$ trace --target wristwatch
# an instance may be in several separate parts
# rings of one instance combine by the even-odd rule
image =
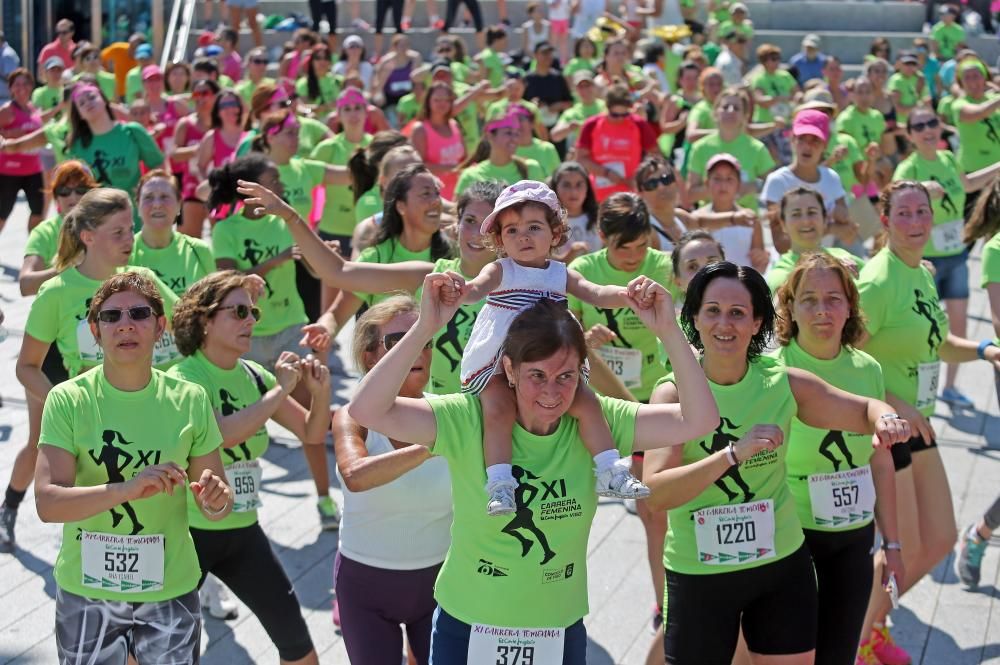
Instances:
[[[902,547],[900,542],[894,541],[884,541],[881,546],[882,549],[888,551],[892,550],[897,551],[902,551]]]

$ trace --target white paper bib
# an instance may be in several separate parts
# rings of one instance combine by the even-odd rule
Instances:
[[[700,562],[709,565],[736,565],[775,557],[775,528],[773,500],[767,499],[749,503],[714,506],[697,511],[694,515],[696,540]]]
[[[123,593],[137,593],[162,589],[164,577],[164,538],[163,534],[130,536],[83,531],[81,535],[81,556],[83,585],[90,588]]]

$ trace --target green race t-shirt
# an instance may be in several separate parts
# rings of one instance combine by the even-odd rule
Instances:
[[[967,96],[956,99],[952,105],[952,111],[959,136],[958,162],[967,174],[992,165],[1000,160],[1000,110],[995,111],[988,117],[972,122],[963,122],[960,118],[961,109],[967,105],[977,105],[993,99],[998,93],[989,93],[983,98],[974,100]]]
[[[310,104],[319,105],[329,105],[335,103],[341,91],[341,84],[339,78],[331,74],[318,79],[319,96],[315,98],[310,97],[308,86],[308,80],[306,76],[299,77],[295,84],[296,93],[299,97]]]
[[[537,138],[533,138],[530,146],[519,146],[516,151],[516,155],[523,158],[536,161],[540,166],[546,178],[552,175],[559,165],[561,161],[558,153],[554,145],[547,141],[543,141]]]
[[[100,366],[54,387],[45,400],[38,446],[53,446],[66,451],[76,458],[75,486],[80,487],[126,482],[149,465],[173,462],[186,469],[190,458],[206,455],[219,448],[222,438],[203,388],[153,369],[150,384],[137,392],[124,392],[110,386]],[[124,503],[84,520],[64,523],[61,548],[54,569],[54,576],[61,589],[87,598],[134,602],[155,602],[176,598],[193,590],[201,577],[198,559],[188,528],[186,491],[181,490]],[[144,565],[148,549],[140,552],[140,560],[123,563],[137,565],[140,575],[128,575],[119,556],[101,546],[101,534],[108,534],[107,540],[129,536],[162,537],[162,565]]]
[[[141,73],[142,67],[137,65],[129,70],[126,74],[125,89],[125,99],[126,103],[130,104],[143,94],[142,78]]]
[[[255,83],[249,79],[245,79],[236,84],[234,89],[240,96],[246,104],[250,105],[252,98],[253,92],[259,87],[266,85],[274,86],[276,82],[273,78],[267,77],[263,77],[259,83]]]
[[[668,530],[664,553],[664,566],[669,570],[684,574],[715,574],[758,567],[772,563],[795,552],[805,540],[786,481],[786,459],[788,444],[771,451],[763,451],[729,470],[692,500],[668,512]],[[787,436],[798,407],[788,381],[786,370],[772,358],[765,356],[749,363],[747,372],[738,383],[731,385],[709,384],[721,414],[720,424],[713,433],[702,439],[686,442],[683,446],[683,464],[690,464],[706,458],[736,442],[756,424],[778,425]],[[745,520],[753,515],[760,515],[760,521],[772,520],[773,540],[767,538],[763,524],[738,532],[732,522]],[[713,514],[722,514],[727,523],[712,529]],[[660,381],[673,381],[672,374]],[[735,507],[742,504],[745,510]],[[755,537],[747,538],[753,532]]]
[[[886,127],[885,117],[878,111],[873,108],[863,112],[853,105],[849,105],[837,118],[836,125],[839,132],[848,134],[854,139],[862,150],[869,144],[873,142],[879,144]]]
[[[779,69],[770,74],[761,68],[758,74],[751,79],[751,85],[754,89],[762,91],[768,97],[791,97],[798,85],[795,79],[787,70]],[[776,114],[790,121],[791,107],[791,102],[781,102],[768,109],[756,104],[753,121],[757,123],[767,123],[772,122]]]
[[[399,99],[396,106],[396,115],[400,126],[404,126],[416,117],[420,109],[420,103],[414,93],[410,92]]]
[[[516,164],[512,161],[503,166],[497,166],[486,160],[473,165],[462,171],[457,182],[455,192],[456,197],[477,181],[494,180],[510,185],[524,179],[542,181],[546,179],[544,172],[538,162],[532,159],[524,159],[527,169],[527,176],[522,176]]]
[[[497,88],[502,86],[504,79],[504,64],[500,55],[491,48],[487,47],[481,51],[480,60],[486,71],[486,75],[492,88]]]
[[[717,132],[701,138],[693,144],[689,158],[689,172],[701,174],[703,180],[707,178],[706,166],[709,159],[718,153],[730,153],[739,160],[741,167],[741,182],[745,183],[762,178],[776,166],[766,146],[760,141],[746,134],[741,134],[732,141],[723,141]],[[755,211],[759,208],[757,194],[751,193],[743,196],[738,200],[740,205]]]
[[[961,253],[966,249],[962,239],[966,194],[962,183],[960,168],[955,157],[950,151],[938,150],[936,160],[925,160],[915,150],[895,168],[893,181],[903,180],[934,181],[944,189],[944,196],[932,199],[934,225],[930,241],[924,249],[924,256],[929,257],[953,256]]]
[[[357,261],[382,264],[390,264],[411,261],[417,261],[432,262],[430,246],[424,250],[413,252],[404,247],[398,238],[391,238],[365,249],[358,256]],[[390,297],[393,293],[372,294],[357,292],[354,294],[370,306]]]
[[[43,111],[51,109],[59,105],[62,101],[64,92],[62,86],[53,88],[46,85],[35,89],[32,93],[31,98],[31,104]]]
[[[68,157],[81,159],[91,167],[95,178],[102,185],[124,190],[134,196],[141,174],[139,163],[150,169],[158,167],[164,162],[164,156],[145,128],[134,122],[118,123],[106,134],[93,136],[88,146],[84,147],[81,140],[77,139],[67,148],[66,153]]]
[[[599,308],[568,294],[568,307],[580,320],[585,330],[599,323],[609,328],[618,337],[596,351],[638,400],[648,400],[656,381],[665,374],[665,368],[659,361],[659,340],[629,307],[613,309]],[[625,286],[634,278],[643,275],[668,288],[672,280],[672,263],[669,254],[653,249],[647,249],[644,261],[635,272],[626,272],[615,269],[608,260],[608,250],[605,248],[577,258],[568,266],[591,282],[602,285]]]
[[[864,526],[875,518],[872,510],[852,512],[846,521],[815,515],[810,491],[809,475],[826,474],[863,468],[868,465],[873,452],[871,435],[837,430],[824,430],[811,427],[794,418],[785,445],[788,449],[786,461],[789,487],[797,509],[800,522],[807,529],[823,531],[840,531]],[[780,347],[773,355],[784,365],[809,371],[833,386],[858,396],[883,400],[885,391],[881,366],[865,352],[846,347],[832,360],[818,359],[804,351],[793,338],[788,346]]]
[[[359,198],[355,203],[355,224],[359,223],[364,220],[384,210],[384,204],[380,190],[378,185],[376,184]]]
[[[356,225],[354,218],[355,208],[353,193],[350,186],[338,185],[326,185],[325,190],[325,201],[322,215],[318,228],[322,232],[350,237]],[[345,133],[339,133],[330,139],[326,139],[316,146],[311,155],[311,159],[333,165],[346,166],[356,150],[365,148],[371,143],[372,135],[364,133],[360,142],[354,143],[348,141]]]
[[[103,70],[99,70],[93,75],[96,81],[98,87],[107,101],[114,104],[118,98],[116,91],[116,80],[114,74]],[[78,74],[71,79],[75,82],[80,81],[82,75]]]
[[[64,118],[48,122],[43,127],[43,132],[53,150],[55,161],[61,163],[67,159],[65,143],[68,135],[69,129],[68,118]]]
[[[966,34],[964,27],[956,23],[946,24],[941,20],[932,27],[930,36],[933,41],[937,42],[939,58],[943,61],[953,58],[956,52],[957,45],[965,40]]]
[[[165,248],[153,249],[146,244],[141,233],[137,235],[130,260],[130,264],[150,268],[179,298],[193,284],[202,278],[215,271],[215,263],[210,246],[204,241],[175,231],[170,243]]]
[[[592,104],[587,105],[580,102],[576,102],[569,108],[563,111],[559,118],[559,123],[568,123],[576,122],[582,125],[585,120],[606,111],[606,104],[602,99],[598,99]],[[571,146],[575,145],[578,134],[578,130],[569,133],[567,137],[567,144]]]
[[[296,211],[303,220],[309,220],[313,206],[313,191],[315,187],[323,184],[325,176],[325,166],[322,162],[311,159],[303,159],[299,157],[292,157],[287,164],[278,165],[279,176],[285,191],[284,198]]]
[[[268,215],[259,219],[248,219],[241,211],[217,223],[212,229],[212,248],[216,259],[230,259],[236,262],[237,270],[246,271],[283,252],[295,243],[283,220],[273,215]],[[294,260],[287,260],[264,274],[265,289],[257,304],[261,311],[261,319],[254,327],[253,336],[269,336],[282,331],[291,326],[307,323],[307,318],[303,303],[296,287],[296,272]]]
[[[940,99],[936,110],[942,121],[951,126],[955,126],[957,119],[954,114],[954,105],[956,98],[950,94],[945,94]]]
[[[917,75],[907,77],[900,72],[896,72],[888,79],[888,92],[899,92],[901,105],[911,107],[917,104],[921,97],[917,90],[917,86],[920,79]],[[908,113],[897,112],[897,121],[900,126],[905,125],[908,117]]]
[[[213,411],[224,417],[231,415],[259,401],[263,395],[251,370],[260,378],[265,393],[276,385],[275,376],[253,361],[240,360],[233,369],[223,369],[211,362],[199,350],[170,369],[170,375],[198,385],[205,389]],[[247,480],[241,480],[239,488],[234,482],[235,477],[248,478],[255,486],[249,493],[249,498],[237,495],[232,512],[223,520],[213,521],[206,518],[198,506],[192,493],[188,492],[188,519],[190,527],[208,530],[225,530],[249,526],[256,523],[259,500],[255,500],[259,491],[259,476],[254,477],[245,471],[249,468],[259,468],[259,462],[254,463],[265,453],[269,443],[267,428],[263,426],[246,440],[232,447],[220,447],[220,453],[230,486],[242,494],[242,486]]]
[[[62,215],[58,214],[43,221],[30,231],[24,250],[24,256],[37,256],[43,259],[45,269],[52,267],[57,253],[60,232],[64,221]]]
[[[845,191],[845,197],[848,202],[853,199],[852,188],[858,181],[853,167],[856,163],[864,161],[865,157],[854,138],[848,134],[833,131],[823,158],[828,158],[838,147],[843,146],[847,151],[845,157],[838,161],[830,168],[836,172],[841,179],[841,183]]]
[[[441,395],[461,392],[461,380],[460,373],[462,357],[477,317],[486,300],[482,299],[474,303],[461,305],[452,318],[434,337],[430,378],[429,393]],[[434,264],[433,272],[453,271],[463,275],[466,280],[472,280],[477,275],[465,275],[461,269],[461,257],[449,259],[440,259]]]
[[[577,420],[564,415],[555,432],[547,436],[534,435],[515,423],[513,434],[513,474],[519,484],[514,496],[518,510],[513,516],[490,517],[484,509],[487,502],[484,454],[481,439],[483,426],[480,399],[467,393],[427,398],[437,422],[437,438],[432,452],[447,459],[451,477],[454,509],[451,545],[435,586],[435,598],[443,609],[463,622],[512,627],[567,627],[588,613],[587,567],[587,542],[598,502],[594,489],[593,460],[579,437]],[[614,439],[623,456],[632,452],[638,403],[599,397]]]
[[[104,353],[91,333],[87,317],[92,298],[103,282],[84,276],[74,267],[60,273],[42,284],[31,307],[25,327],[25,332],[40,341],[49,344],[55,343],[63,358],[64,365],[70,377],[103,362]],[[135,271],[152,280],[164,301],[165,314],[169,320],[178,297],[150,269],[134,266],[117,268],[116,273]],[[172,336],[166,330],[154,349],[153,366],[167,366],[177,355]]]
[[[948,319],[940,304],[933,278],[925,266],[911,268],[886,247],[868,261],[861,273],[858,283],[861,308],[867,320],[867,330],[870,336],[864,350],[877,360],[883,368],[886,390],[915,407],[926,417],[933,413],[936,400],[939,363],[939,348],[948,336]]]
[[[791,250],[780,255],[764,276],[773,295],[784,284],[801,257],[799,252]],[[820,247],[816,251],[823,251],[845,264],[854,264],[855,269],[860,272],[866,261],[845,250],[835,247]]]
[[[572,57],[561,71],[565,78],[571,81],[574,74],[580,71],[596,71],[597,67],[598,61],[594,59],[578,57]]]
[[[982,250],[981,279],[981,288],[986,289],[989,284],[1000,282],[1000,234],[996,234],[985,243]],[[996,338],[995,342],[1000,344],[1000,338]]]

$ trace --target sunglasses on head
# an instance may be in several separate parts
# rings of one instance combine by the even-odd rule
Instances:
[[[140,321],[148,319],[153,315],[152,307],[147,305],[143,306],[137,306],[125,309],[106,309],[98,312],[97,317],[101,322],[111,324],[117,323],[121,320],[123,313],[127,312],[128,318],[132,321]]]
[[[54,194],[58,197],[65,197],[73,194],[82,195],[86,194],[92,188],[82,185],[75,187],[69,187],[67,186],[54,189]]]
[[[672,184],[677,180],[673,173],[666,173],[657,177],[650,178],[643,181],[640,186],[643,191],[652,191],[656,189],[660,186],[668,186]]]
[[[385,350],[389,351],[404,338],[406,331],[403,332],[398,332],[386,334],[382,338],[382,344]],[[430,349],[434,340],[430,340],[422,347],[425,349]]]
[[[260,321],[261,317],[261,312],[259,308],[255,306],[249,306],[245,304],[237,304],[239,305],[223,306],[216,308],[216,311],[232,310],[237,319],[241,320],[245,320],[251,315],[255,321]]]
[[[910,124],[910,131],[919,133],[927,129],[934,129],[940,127],[940,121],[936,118],[932,118],[924,122]]]

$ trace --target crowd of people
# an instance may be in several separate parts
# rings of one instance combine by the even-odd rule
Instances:
[[[958,576],[975,588],[988,537],[1000,526],[1000,501],[960,532],[931,417],[939,400],[956,410],[974,408],[956,384],[961,363],[985,360],[1000,375],[1000,340],[968,340],[969,255],[982,238],[983,278],[1000,336],[1000,78],[968,44],[959,5],[927,3],[940,20],[895,58],[880,37],[854,79],[812,33],[794,55],[756,37],[747,5],[729,0],[529,1],[524,26],[512,30],[503,0],[498,24],[485,27],[478,0],[448,0],[443,19],[428,0],[432,27],[441,31],[429,55],[411,48],[412,0],[377,1],[373,52],[357,1],[351,4],[353,33],[337,35],[337,3],[313,1],[314,29],[299,28],[278,59],[264,47],[254,1],[229,0],[228,24],[201,35],[194,58],[160,67],[142,33],[113,51],[74,39],[74,24],[63,18],[33,67],[10,67],[0,117],[0,229],[23,194],[30,215],[19,288],[32,301],[16,366],[30,420],[0,506],[0,552],[13,553],[18,515],[31,482],[40,519],[65,525],[56,566],[56,644],[61,663],[199,662],[202,605],[217,618],[236,616],[228,589],[257,617],[284,663],[319,662],[293,586],[258,519],[271,419],[298,437],[315,489],[316,519],[325,530],[339,530],[333,614],[351,661],[365,665],[495,663],[579,665],[586,662],[587,544],[600,496],[621,499],[645,530],[653,632],[647,664],[909,665],[888,629],[892,609],[959,543]],[[362,377],[348,404],[331,407],[330,356],[344,327],[354,334],[340,339]],[[467,19],[474,25],[475,49],[449,28]],[[332,439],[340,501],[332,492],[327,440]],[[390,8],[397,28],[385,50],[381,35]],[[244,18],[254,45],[240,44]]]

